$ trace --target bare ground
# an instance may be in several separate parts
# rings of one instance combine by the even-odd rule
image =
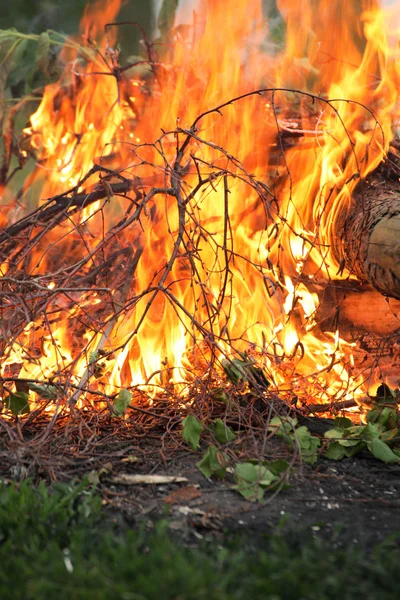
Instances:
[[[355,543],[368,546],[400,531],[400,466],[381,463],[367,453],[334,462],[321,457],[313,468],[299,462],[295,464],[288,488],[266,496],[263,504],[250,503],[232,488],[234,481],[229,473],[223,481],[207,479],[199,471],[196,464],[202,454],[186,448],[176,436],[165,438],[165,433],[154,431],[138,438],[119,433],[99,432],[98,437],[83,445],[64,433],[45,441],[41,445],[11,441],[4,436],[0,441],[0,477],[6,480],[20,480],[30,476],[34,483],[43,478],[48,481],[68,481],[88,475],[97,486],[105,508],[111,517],[123,526],[135,526],[142,522],[151,528],[160,517],[167,517],[172,531],[187,542],[195,542],[200,538],[215,536],[219,538],[230,532],[246,533],[257,540],[285,521],[284,528],[310,531],[316,536],[332,534],[339,544]],[[118,477],[125,474],[156,474],[182,477],[188,480],[177,483],[145,484],[134,485],[118,482]],[[279,440],[273,439],[267,443],[264,456],[269,459],[284,456],[286,451]],[[235,450],[240,455],[242,448]],[[243,456],[247,452],[243,446]]]

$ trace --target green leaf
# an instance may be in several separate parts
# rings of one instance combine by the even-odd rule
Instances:
[[[267,388],[271,385],[264,371],[259,367],[253,365],[249,365],[248,370],[249,388],[257,388],[257,386],[261,386],[263,388]]]
[[[341,429],[346,429],[352,426],[353,425],[352,421],[348,418],[344,417],[337,417],[334,421],[334,428]]]
[[[320,439],[314,436],[311,436],[309,449],[307,450],[302,451],[302,460],[306,463],[311,465],[315,463],[317,461],[318,457],[317,450],[321,444]]]
[[[250,483],[256,483],[264,487],[268,487],[271,483],[277,479],[277,476],[272,473],[266,466],[262,465],[257,465],[253,463],[249,462],[243,463],[237,463],[235,469],[235,475],[238,480],[242,479]]]
[[[393,429],[391,429],[386,431],[381,434],[380,439],[385,442],[388,442],[393,440],[399,436],[399,429],[397,428]]]
[[[126,389],[122,389],[115,398],[113,408],[115,415],[121,417],[125,414],[127,408],[130,404],[132,400],[132,395],[130,391]]]
[[[358,444],[351,447],[345,447],[344,450],[345,448],[346,457],[351,457],[358,453],[360,451],[366,448],[366,446],[365,442],[359,442]]]
[[[317,453],[317,449],[320,445],[320,441],[318,437],[312,436],[309,430],[306,426],[302,426],[295,429],[293,436],[294,440],[298,443],[300,447],[302,460],[308,464],[314,464],[318,458]]]
[[[324,437],[328,439],[339,439],[343,438],[344,434],[343,430],[335,428],[332,428],[324,433]]]
[[[224,359],[220,362],[227,376],[232,383],[237,384],[241,381],[247,381],[246,366],[246,362],[239,359]]]
[[[389,464],[398,463],[400,459],[390,448],[385,442],[378,438],[374,438],[372,441],[368,442],[368,447],[371,452],[375,457],[384,462]]]
[[[232,487],[235,489],[247,500],[251,502],[262,502],[264,497],[265,492],[265,488],[255,483],[250,483],[244,480],[240,480],[238,484]]]
[[[205,477],[209,478],[214,475],[215,476],[222,479],[224,477],[228,463],[228,458],[226,454],[218,450],[217,446],[210,445],[204,455],[202,459],[197,463],[197,467]]]
[[[215,420],[214,429],[213,433],[215,437],[219,443],[224,444],[233,441],[236,437],[236,436],[232,429],[223,422],[220,418]]]
[[[199,446],[200,436],[204,428],[203,424],[193,415],[188,415],[182,422],[183,427],[182,432],[182,437],[192,448],[194,450],[198,449]]]
[[[42,32],[40,35],[37,46],[35,60],[37,66],[39,70],[43,72],[48,77],[48,68],[50,60],[50,38],[48,32]]]
[[[275,431],[277,434],[287,432],[285,433],[293,432],[298,422],[296,418],[285,416],[286,417],[274,416],[270,421],[268,427],[268,431]]]
[[[302,450],[307,450],[310,448],[312,436],[309,430],[306,426],[301,426],[296,429],[294,433],[297,440]]]
[[[360,443],[360,439],[342,439],[337,442],[340,444],[340,445],[346,448],[350,448],[358,446]]]
[[[366,425],[358,425],[356,426],[348,427],[345,433],[346,437],[361,437],[363,436],[365,431]]]
[[[279,476],[286,472],[290,469],[289,463],[287,461],[283,460],[276,460],[271,462],[267,465],[268,464],[264,463],[274,475]]]
[[[98,360],[99,356],[99,352],[97,350],[95,351],[90,352],[89,357],[89,361],[88,363],[89,365],[94,363]]]
[[[372,424],[376,423],[389,428],[390,429],[394,429],[397,425],[398,419],[397,414],[395,409],[385,406],[383,407],[379,407],[369,410],[367,414],[367,422]]]
[[[11,410],[14,415],[26,414],[30,412],[29,401],[29,394],[25,392],[17,392],[15,393],[10,393],[4,400],[6,407]]]
[[[381,426],[377,423],[373,424],[372,423],[368,423],[364,428],[364,430],[361,437],[366,440],[371,440],[375,438],[379,438],[382,432]]]
[[[37,384],[33,382],[29,382],[28,385],[29,389],[33,391],[38,394],[42,398],[51,400],[56,399],[59,395],[59,390],[57,387],[50,384]]]
[[[325,457],[332,460],[341,460],[342,458],[346,456],[346,451],[344,447],[338,442],[331,442],[328,447],[328,448],[325,453]]]
[[[215,398],[215,400],[223,402],[224,404],[228,404],[228,396],[224,390],[224,388],[219,387],[221,388],[213,388],[210,390],[210,394]]]
[[[235,468],[235,476],[237,484],[234,488],[244,497],[248,500],[254,502],[263,500],[265,490],[279,478],[272,471],[263,465],[257,465],[251,462],[246,462],[244,463],[238,463]]]

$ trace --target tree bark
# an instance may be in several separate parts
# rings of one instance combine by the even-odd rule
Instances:
[[[400,299],[400,189],[399,178],[388,179],[383,175],[379,173],[372,176],[358,187],[353,198],[353,205],[345,221],[341,226],[341,243],[336,246],[336,254],[339,262],[347,267],[359,280],[368,282],[376,289],[386,295]],[[384,173],[385,165],[380,169]]]

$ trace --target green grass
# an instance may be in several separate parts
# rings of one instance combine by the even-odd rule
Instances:
[[[5,600],[200,600],[248,600],[365,599],[393,600],[400,591],[398,576],[400,549],[393,544],[382,545],[368,552],[352,548],[334,549],[329,542],[301,535],[287,536],[279,531],[257,547],[246,539],[227,541],[222,548],[219,542],[209,542],[200,548],[186,548],[169,538],[165,522],[158,525],[153,533],[139,532],[116,527],[103,515],[99,496],[86,484],[53,486],[50,491],[44,484],[35,489],[28,481],[18,487],[0,485],[0,599]]]

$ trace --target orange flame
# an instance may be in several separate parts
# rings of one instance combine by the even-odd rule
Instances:
[[[43,180],[42,198],[51,197],[77,185],[95,164],[110,168],[125,178],[141,177],[141,195],[149,194],[144,210],[130,228],[118,229],[121,219],[127,221],[136,203],[109,193],[109,201],[91,204],[45,235],[30,257],[30,275],[51,278],[53,321],[36,320],[28,323],[17,340],[12,340],[3,366],[21,364],[20,377],[58,379],[68,372],[76,389],[95,379],[95,388],[111,394],[121,387],[141,386],[153,393],[168,386],[182,393],[187,383],[196,380],[210,357],[234,356],[233,349],[254,354],[276,387],[315,401],[363,396],[362,378],[352,368],[353,345],[335,335],[323,335],[317,328],[318,284],[336,276],[339,268],[335,246],[356,185],[381,162],[391,138],[399,80],[386,40],[382,12],[374,0],[309,1],[279,0],[278,7],[286,22],[285,51],[272,48],[260,0],[239,0],[234,3],[211,0],[201,2],[196,24],[187,29],[175,28],[168,43],[155,47],[147,78],[133,66],[117,81],[119,52],[114,48],[117,28],[109,27],[107,40],[103,27],[117,16],[121,0],[101,2],[86,11],[81,27],[86,41],[82,55],[65,49],[66,71],[59,83],[48,85],[27,131],[38,159],[35,178]],[[59,289],[56,275],[68,266],[71,278],[82,266],[96,268],[106,240],[115,240],[103,256],[105,261],[118,247],[124,259],[116,263],[128,282],[114,290],[111,276],[100,286],[111,290]],[[94,172],[78,192],[99,182]],[[292,141],[288,149],[281,143],[285,132]],[[91,42],[96,39],[109,67]],[[40,356],[36,351],[40,335],[44,335]],[[227,102],[218,112],[206,112]],[[271,90],[252,95],[255,89]]]

